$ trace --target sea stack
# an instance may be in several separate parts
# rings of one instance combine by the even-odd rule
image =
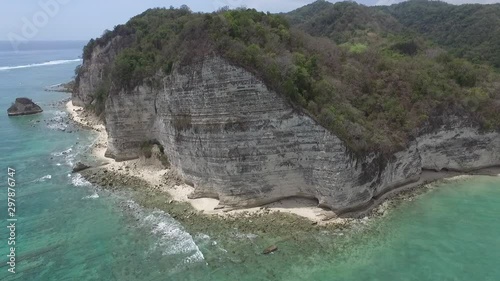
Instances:
[[[43,112],[42,108],[36,104],[30,99],[26,98],[17,98],[16,101],[12,105],[7,111],[8,112],[8,116],[15,116],[28,115],[37,114]]]

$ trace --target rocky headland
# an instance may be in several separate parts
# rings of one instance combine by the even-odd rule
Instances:
[[[108,98],[105,111],[106,129],[109,135],[106,155],[119,161],[139,158],[142,143],[155,139],[162,144],[173,167],[184,180],[194,186],[190,198],[213,198],[219,200],[221,206],[236,207],[248,207],[259,206],[288,198],[302,198],[316,200],[318,206],[330,209],[339,214],[351,213],[369,208],[388,192],[411,183],[418,183],[425,170],[467,172],[500,165],[500,134],[496,132],[482,133],[480,128],[462,117],[449,112],[435,118],[407,148],[393,154],[386,162],[376,152],[357,160],[339,138],[317,123],[314,119],[290,106],[281,96],[267,88],[265,84],[248,71],[232,65],[221,57],[210,57],[201,62],[176,70],[163,80],[163,87],[155,90],[143,84],[131,91],[122,91]],[[91,96],[90,81],[97,79],[80,80],[81,87],[73,96],[73,101],[80,105]],[[83,68],[94,67],[93,61],[86,61]],[[94,57],[99,58],[103,53],[96,53]],[[90,77],[93,72],[86,72]]]
[[[86,47],[83,64],[79,71],[72,99],[73,105],[88,108],[104,123],[97,129],[108,134],[103,136],[99,154],[114,161],[118,171],[125,173],[131,173],[131,161],[140,161],[145,145],[156,143],[170,164],[169,169],[159,169],[149,175],[153,178],[164,178],[167,171],[183,182],[177,196],[194,205],[201,199],[210,211],[219,212],[258,207],[286,200],[309,202],[311,208],[330,213],[325,217],[344,216],[363,216],[384,200],[398,193],[444,177],[481,172],[482,168],[496,170],[500,165],[500,133],[494,120],[488,115],[482,116],[467,107],[447,105],[447,101],[428,99],[433,108],[425,111],[411,129],[394,130],[394,135],[379,136],[388,143],[395,143],[388,148],[383,146],[384,142],[376,139],[373,145],[361,137],[361,124],[368,124],[366,120],[346,121],[344,115],[321,120],[313,113],[317,106],[305,109],[277,90],[253,68],[236,63],[226,55],[213,50],[194,55],[177,63],[170,63],[150,76],[143,77],[146,70],[138,67],[131,74],[129,67],[140,54],[131,51],[136,34],[127,26],[121,26],[97,41],[93,41]],[[325,120],[335,124],[340,120],[352,127],[351,131],[329,127]],[[394,122],[405,112],[398,109],[393,118],[384,115],[380,122]],[[496,99],[484,105],[495,111]],[[394,137],[408,138],[404,141],[389,140]],[[168,191],[175,195],[176,185]],[[109,70],[113,67],[117,68],[115,72]],[[388,97],[392,103],[395,97]],[[131,60],[127,64],[124,57]],[[123,76],[113,78],[118,73]]]

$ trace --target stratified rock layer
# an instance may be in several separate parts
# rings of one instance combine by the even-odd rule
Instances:
[[[475,126],[454,116],[443,116],[444,123],[426,130],[404,150],[397,153],[388,159],[374,153],[361,159],[355,158],[338,137],[318,124],[313,118],[295,109],[280,95],[268,89],[264,83],[246,70],[232,65],[220,57],[210,57],[201,62],[175,69],[172,74],[163,79],[163,89],[140,86],[131,91],[124,90],[109,96],[106,103],[105,118],[110,140],[107,155],[122,161],[138,157],[141,144],[152,139],[163,145],[173,167],[189,182],[194,184],[196,190],[192,197],[218,197],[222,204],[238,207],[256,206],[289,197],[316,198],[321,205],[341,213],[362,208],[384,193],[406,183],[418,180],[423,169],[436,169],[470,170],[483,167],[500,165],[500,135],[496,133],[481,134]],[[89,74],[83,74],[80,83],[80,89],[87,89]],[[80,101],[91,101],[91,97],[82,96],[82,91],[75,96]],[[83,68],[93,72],[93,66],[84,64]]]
[[[107,73],[110,69],[110,67],[118,53],[133,42],[133,37],[126,37],[116,36],[104,45],[96,45],[89,59],[85,59],[83,64],[76,79],[76,91],[73,91],[72,96],[72,101],[75,106],[84,107],[90,105],[94,105],[95,98],[94,94],[98,89]]]

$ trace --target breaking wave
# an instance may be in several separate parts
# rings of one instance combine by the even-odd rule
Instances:
[[[72,175],[67,175],[71,177],[71,181],[73,185],[77,187],[84,186],[92,186],[92,184],[88,181],[81,175],[80,174],[79,174]]]
[[[160,210],[149,211],[144,209],[132,200],[128,200],[125,204],[125,208],[127,209],[140,221],[141,227],[150,228],[152,234],[159,238],[151,250],[161,250],[163,255],[168,255],[177,256],[181,258],[184,264],[188,264],[202,262],[205,260],[204,256],[195,242],[193,238],[189,233],[185,231],[181,224],[179,223],[166,213]]]
[[[32,64],[27,65],[11,66],[4,66],[0,67],[0,71],[5,71],[17,69],[31,68],[36,67],[50,66],[55,65],[66,64],[75,62],[79,62],[82,60],[80,59],[74,59],[72,60],[58,60],[50,61],[42,63]]]

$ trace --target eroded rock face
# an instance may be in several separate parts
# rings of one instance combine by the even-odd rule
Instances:
[[[8,116],[15,116],[28,115],[37,114],[43,112],[42,108],[36,104],[30,99],[26,98],[16,98],[16,101],[12,105],[7,111],[8,112]]]
[[[475,129],[459,123],[427,133],[410,144],[408,148],[387,159],[375,154],[359,159],[355,159],[339,138],[321,126],[312,118],[290,106],[284,98],[269,89],[258,79],[248,71],[232,65],[217,56],[189,66],[175,69],[172,74],[164,79],[162,90],[141,85],[132,91],[122,91],[109,97],[106,104],[106,122],[109,135],[108,155],[120,160],[138,157],[141,144],[154,139],[163,145],[173,167],[188,181],[194,184],[196,190],[192,197],[218,197],[222,204],[240,207],[260,205],[288,197],[298,196],[317,199],[319,203],[340,213],[365,206],[378,196],[401,185],[418,179],[422,169],[437,167],[441,169],[448,168],[471,169],[486,166],[500,165],[500,136],[496,133],[482,135]],[[472,144],[474,139],[479,146],[476,150]]]
[[[75,89],[72,94],[72,101],[75,106],[84,107],[93,104],[95,97],[95,93],[102,82],[105,75],[117,55],[122,50],[131,44],[133,38],[128,37],[116,36],[107,43],[106,45],[102,46],[97,45],[93,51],[90,59],[84,61],[81,67],[80,72],[76,80],[76,84]]]
[[[498,133],[481,133],[477,128],[464,126],[462,120],[456,116],[451,116],[449,122],[455,124],[452,129],[444,126],[439,130],[433,132],[422,136],[418,138],[419,149],[422,159],[422,165],[424,169],[440,171],[444,169],[454,171],[469,171],[493,166],[500,165],[500,138]]]

